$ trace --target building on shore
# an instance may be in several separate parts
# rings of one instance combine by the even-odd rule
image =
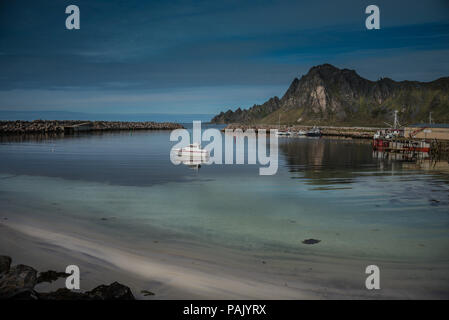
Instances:
[[[87,123],[73,124],[75,125],[64,126],[64,133],[67,134],[85,131],[91,131],[93,127],[92,123],[90,122],[85,122]]]
[[[426,139],[449,140],[449,124],[427,124],[415,124],[404,128],[404,137],[406,138]]]

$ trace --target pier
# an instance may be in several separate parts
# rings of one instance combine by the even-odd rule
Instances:
[[[373,136],[373,150],[382,152],[400,154],[404,160],[422,158],[443,159],[449,159],[449,124],[436,124],[430,123],[428,124],[417,124],[402,128],[396,126],[392,128],[384,130],[380,130]]]
[[[321,130],[321,135],[324,136],[337,137],[355,139],[372,139],[375,132],[384,128],[372,127],[346,127],[324,126],[318,126]],[[297,132],[301,130],[307,131],[314,127],[313,126],[297,125],[290,126],[284,125],[256,125],[234,124],[228,124],[225,129],[222,129],[223,133],[227,129],[233,130],[238,129],[242,129],[244,132],[248,129],[253,129],[257,132],[258,129],[264,129],[268,131],[271,129],[276,129],[294,132]]]

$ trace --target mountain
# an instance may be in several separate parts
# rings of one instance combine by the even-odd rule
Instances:
[[[371,81],[360,76],[353,70],[340,69],[328,63],[310,68],[308,73],[299,79],[295,78],[281,99],[274,97],[261,105],[256,105],[246,110],[239,109],[232,111],[221,112],[210,121],[214,123],[277,124],[279,120],[283,124],[294,124],[343,125],[385,125],[385,122],[392,122],[392,115],[394,110],[399,110],[399,118],[402,124],[425,121],[432,111],[432,118],[437,122],[449,122],[449,77],[441,78],[431,82],[403,81],[398,82],[388,78],[382,78],[377,81]]]

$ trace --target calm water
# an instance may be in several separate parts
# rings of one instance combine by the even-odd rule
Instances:
[[[0,146],[0,202],[1,214],[10,216],[14,214],[44,219],[63,218],[72,223],[88,223],[99,232],[118,234],[131,248],[135,240],[144,241],[155,227],[168,238],[204,242],[245,252],[262,252],[267,255],[315,254],[345,258],[356,257],[402,261],[440,262],[449,260],[449,175],[443,165],[433,170],[422,170],[413,164],[382,160],[373,156],[369,142],[323,138],[279,138],[279,169],[275,176],[258,176],[259,165],[204,165],[198,170],[193,170],[184,165],[174,166],[169,159],[169,152],[174,143],[169,141],[169,132],[121,132],[58,138],[17,140],[3,137]],[[322,240],[318,245],[305,245],[300,242],[309,238]]]

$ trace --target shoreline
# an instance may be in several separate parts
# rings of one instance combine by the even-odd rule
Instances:
[[[281,284],[277,285],[265,279],[262,274],[252,278],[247,274],[243,275],[237,270],[232,272],[221,270],[221,266],[200,257],[189,256],[180,249],[178,253],[168,250],[148,252],[145,256],[129,248],[123,248],[109,244],[105,246],[106,241],[87,240],[85,236],[74,237],[74,236],[19,224],[9,223],[5,226],[4,222],[0,227],[2,231],[0,235],[0,253],[9,255],[18,263],[24,263],[35,266],[40,270],[55,269],[64,270],[62,260],[77,264],[81,271],[81,289],[88,290],[102,283],[116,281],[123,283],[129,286],[137,299],[148,299],[141,294],[142,289],[151,291],[156,294],[148,298],[155,299],[245,299],[251,298],[260,299],[311,299],[313,295],[298,292],[297,288],[290,288]],[[45,285],[38,290],[45,292],[54,289],[54,286]]]
[[[216,248],[206,244],[199,248],[197,244],[174,240],[156,244],[149,239],[148,244],[132,245],[117,238],[78,226],[46,223],[16,217],[9,214],[10,219],[0,222],[0,254],[11,256],[16,262],[34,266],[40,270],[64,270],[67,264],[76,264],[81,268],[82,288],[87,291],[101,284],[117,281],[130,287],[136,299],[383,299],[387,298],[396,299],[422,298],[427,299],[446,299],[449,295],[443,283],[448,280],[446,274],[447,264],[437,265],[424,263],[394,262],[382,261],[384,289],[378,293],[364,289],[364,267],[369,261],[310,255],[303,255],[285,260],[280,260],[275,257],[266,257],[254,256],[250,252],[242,254],[220,247]],[[40,287],[39,291],[48,291],[56,289],[55,284]],[[153,296],[147,297],[140,293],[144,290],[155,292]]]
[[[379,127],[363,127],[357,126],[353,127],[321,126],[318,127],[321,129],[322,136],[337,137],[357,139],[372,139],[373,135],[379,130],[384,129]],[[279,129],[278,125],[255,125],[233,124],[228,124],[222,131],[229,129],[229,130],[242,129],[244,132],[248,129],[255,129],[253,130],[263,129],[267,130],[274,129]],[[280,128],[282,129],[295,131],[302,130],[308,130],[312,128],[312,125],[281,125]]]

